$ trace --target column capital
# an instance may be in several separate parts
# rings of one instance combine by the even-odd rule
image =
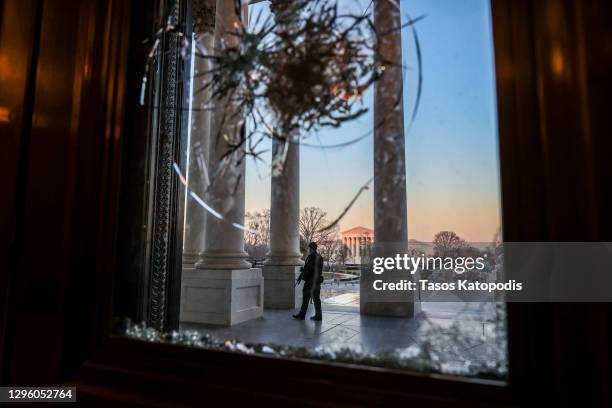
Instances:
[[[196,35],[206,33],[214,33],[216,7],[215,0],[193,0],[192,4],[193,22],[193,30]]]

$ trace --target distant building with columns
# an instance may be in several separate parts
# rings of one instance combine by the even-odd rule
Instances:
[[[346,258],[345,262],[349,264],[361,264],[363,259],[367,256],[369,256],[374,238],[374,230],[361,226],[357,226],[341,232],[341,239],[343,244],[347,250]]]

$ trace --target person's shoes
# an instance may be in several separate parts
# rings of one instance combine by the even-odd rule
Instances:
[[[322,316],[318,316],[314,315],[316,316],[312,316],[310,319],[314,321],[322,321]]]
[[[296,314],[292,315],[293,318],[297,320],[304,320],[305,318],[305,316],[299,314]]]

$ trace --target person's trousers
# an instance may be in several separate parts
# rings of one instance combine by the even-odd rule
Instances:
[[[310,297],[311,286],[305,284],[303,288],[303,298],[302,305],[300,311],[298,315],[305,316],[307,311],[311,296]],[[321,304],[320,293],[320,289],[321,291],[320,285],[316,285],[314,289],[313,296],[313,301],[315,308],[315,316],[319,317],[322,316]]]

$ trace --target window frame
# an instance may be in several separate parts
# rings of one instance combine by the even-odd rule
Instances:
[[[2,320],[7,340],[3,350],[9,357],[2,360],[2,383],[26,382],[35,364],[47,371],[39,378],[78,386],[80,402],[115,402],[163,405],[173,403],[195,404],[211,401],[237,401],[270,400],[280,403],[373,405],[418,402],[434,406],[525,406],[530,400],[559,401],[567,391],[555,382],[555,370],[564,367],[553,354],[574,346],[571,340],[562,338],[578,325],[572,322],[564,329],[537,319],[555,319],[567,313],[566,305],[508,304],[509,383],[313,361],[282,359],[143,342],[112,335],[113,292],[120,199],[122,143],[128,131],[146,131],[147,116],[135,114],[131,126],[124,119],[134,112],[130,106],[139,91],[132,80],[139,75],[129,69],[141,53],[132,53],[129,46],[140,43],[135,27],[141,2],[96,1],[79,3],[77,13],[80,19],[73,32],[81,36],[71,61],[38,61],[74,69],[80,94],[67,99],[75,106],[67,118],[74,144],[64,152],[66,158],[76,161],[77,153],[88,152],[93,159],[63,173],[53,169],[57,176],[71,175],[74,184],[62,193],[78,205],[83,188],[95,196],[97,206],[71,206],[71,216],[63,219],[68,241],[48,244],[57,251],[59,261],[45,271],[61,284],[52,291],[64,312],[50,317],[60,330],[48,333],[50,344],[40,349],[23,327],[38,320],[21,307],[19,297],[31,284],[23,250],[16,255],[9,275],[7,311]],[[570,58],[567,62],[580,73],[584,71],[584,56],[578,55],[573,40],[583,28],[574,12],[583,6],[555,0],[492,0],[502,191],[502,214],[505,241],[562,240],[571,234],[586,240],[604,239],[594,232],[595,219],[571,221],[560,230],[552,227],[567,212],[581,209],[578,199],[568,201],[553,178],[564,153],[544,137],[549,125],[584,159],[590,157],[571,136],[582,129],[588,120],[582,104],[585,83],[561,81],[548,71],[545,61],[552,48],[560,45]],[[58,13],[58,6],[48,2],[38,7],[41,57],[48,46],[54,27],[44,23],[51,12],[63,24],[73,23]],[[22,222],[36,207],[26,209],[17,224],[21,249],[40,226]],[[610,318],[610,305],[589,305],[578,309],[589,312],[594,326]],[[539,193],[544,186],[560,211],[549,214]],[[30,90],[35,98],[33,116],[46,96],[35,82]],[[89,259],[71,262],[74,253],[61,246],[67,243],[69,249],[86,248]],[[17,205],[27,203],[27,193],[32,186],[18,184]],[[554,30],[537,22],[550,16],[562,23]],[[32,138],[29,150],[38,147],[36,135],[46,130],[34,127],[27,136]],[[576,98],[563,103],[558,101],[557,86]],[[595,188],[590,174],[580,174],[586,189]],[[54,358],[36,360],[43,351]],[[561,346],[548,350],[552,338]],[[532,339],[535,328],[542,340]]]

